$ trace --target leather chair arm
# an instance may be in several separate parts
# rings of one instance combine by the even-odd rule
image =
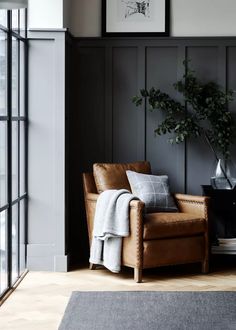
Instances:
[[[136,240],[136,235],[137,233],[142,234],[142,216],[145,204],[142,202],[138,200],[134,200],[130,202],[130,236],[135,236],[133,240]],[[85,196],[85,203],[86,207],[87,219],[88,230],[90,242],[91,243],[93,227],[93,223],[94,219],[97,200],[99,196],[99,194],[91,193],[87,193]]]
[[[99,194],[91,193],[87,193],[86,196],[86,200],[92,202],[97,202],[97,200],[99,196]]]
[[[208,200],[209,200],[209,197],[203,196],[199,196],[183,194],[178,193],[174,195],[177,201],[178,200],[189,202],[204,203]]]
[[[141,201],[137,200],[132,200],[130,203],[130,236],[135,238],[136,241],[137,239],[142,241],[143,237],[143,217],[145,204]]]
[[[196,214],[197,215],[208,220],[208,213],[209,197],[202,196],[198,196],[182,194],[174,194],[174,196],[180,212]]]
[[[143,212],[145,206],[144,202],[143,202],[139,200],[132,200],[130,203],[130,208],[142,209]]]
[[[85,196],[85,203],[87,220],[87,224],[89,239],[90,244],[91,246],[92,239],[93,225],[95,212],[96,206],[97,201],[99,194],[91,193],[86,193]]]
[[[122,257],[124,265],[133,267],[138,268],[142,267],[143,261],[143,213],[145,205],[142,201],[136,200],[130,202],[130,236],[123,239],[123,246]]]

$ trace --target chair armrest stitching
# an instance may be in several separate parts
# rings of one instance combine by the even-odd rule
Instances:
[[[98,201],[93,199],[88,198],[85,200],[88,201],[96,203]]]
[[[193,204],[205,205],[206,201],[200,201],[188,200],[180,199],[176,199],[177,203],[179,202]]]
[[[167,223],[166,224],[162,223],[163,226],[171,226],[173,224],[185,224],[186,222],[191,223],[189,222],[194,223],[197,221],[200,221],[198,222],[205,220],[205,218],[195,218],[197,219],[193,219],[179,220],[171,222],[171,224]]]
[[[142,224],[140,220],[140,213],[142,212],[142,208],[139,203],[139,205],[137,207],[133,206],[133,208],[137,209],[137,216],[139,217],[138,226],[136,226],[136,238],[137,236],[136,245],[137,262],[136,266],[139,267],[142,265],[142,256],[140,250],[140,245],[141,233],[140,235],[142,228]]]
[[[208,210],[209,200],[207,200],[209,199],[205,200],[204,205],[204,214],[205,218],[207,221],[208,223]]]

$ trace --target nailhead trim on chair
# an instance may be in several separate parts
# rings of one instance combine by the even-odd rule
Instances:
[[[203,202],[197,201],[187,200],[181,199],[177,199],[177,202],[180,202],[192,204],[204,204],[207,202],[205,201],[201,201]]]
[[[208,203],[208,199],[204,200],[206,201],[200,202],[195,201],[180,199],[178,199],[177,202],[182,203],[195,204],[204,205],[204,217],[207,221],[208,219],[208,217],[207,206],[209,202]]]
[[[139,203],[137,211],[139,220],[138,222],[138,226],[136,228],[136,246],[137,262],[136,267],[141,268],[143,267],[143,224],[141,220],[139,219],[142,219],[143,206],[142,208],[140,205]]]

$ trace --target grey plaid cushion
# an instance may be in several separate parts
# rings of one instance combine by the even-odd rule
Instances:
[[[159,176],[143,174],[128,170],[126,173],[128,178],[132,193],[145,203],[146,211],[149,212],[157,212],[155,211],[164,212],[179,212],[175,204],[174,200],[169,191],[168,176],[166,175]]]

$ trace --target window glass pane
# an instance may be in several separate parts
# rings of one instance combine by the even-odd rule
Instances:
[[[12,41],[12,116],[18,116],[18,45],[19,41],[17,39],[13,38]]]
[[[23,37],[27,36],[26,35],[26,28],[25,24],[26,20],[25,9],[21,9],[20,12],[20,35]]]
[[[14,121],[13,123],[12,121],[12,199],[13,201],[18,198],[18,122]]]
[[[20,124],[20,196],[21,196],[26,192],[25,189],[25,152],[25,122],[21,121]]]
[[[5,10],[0,10],[0,24],[5,27],[7,27],[7,11]]]
[[[5,291],[8,286],[7,279],[7,273],[8,275],[7,268],[8,268],[7,265],[7,213],[8,212],[4,211],[0,213],[0,294],[1,294]]]
[[[25,46],[24,42],[20,42],[20,87],[20,115],[23,116],[25,115],[25,62],[24,64],[25,56]]]
[[[18,276],[18,204],[15,204],[12,208],[12,272],[11,276],[12,280],[12,284],[17,280]]]
[[[24,271],[26,267],[25,262],[25,247],[26,249],[25,242],[25,200],[21,200],[20,205],[20,230],[19,228],[20,232],[19,238],[20,240],[20,273],[21,275]]]
[[[2,115],[6,115],[7,111],[7,39],[6,41],[7,36],[6,33],[1,30],[0,31],[0,116]]]
[[[17,10],[12,10],[12,29],[16,32],[18,33],[19,31],[19,11]]]
[[[0,121],[0,207],[2,207],[7,204],[7,122],[5,121]]]

